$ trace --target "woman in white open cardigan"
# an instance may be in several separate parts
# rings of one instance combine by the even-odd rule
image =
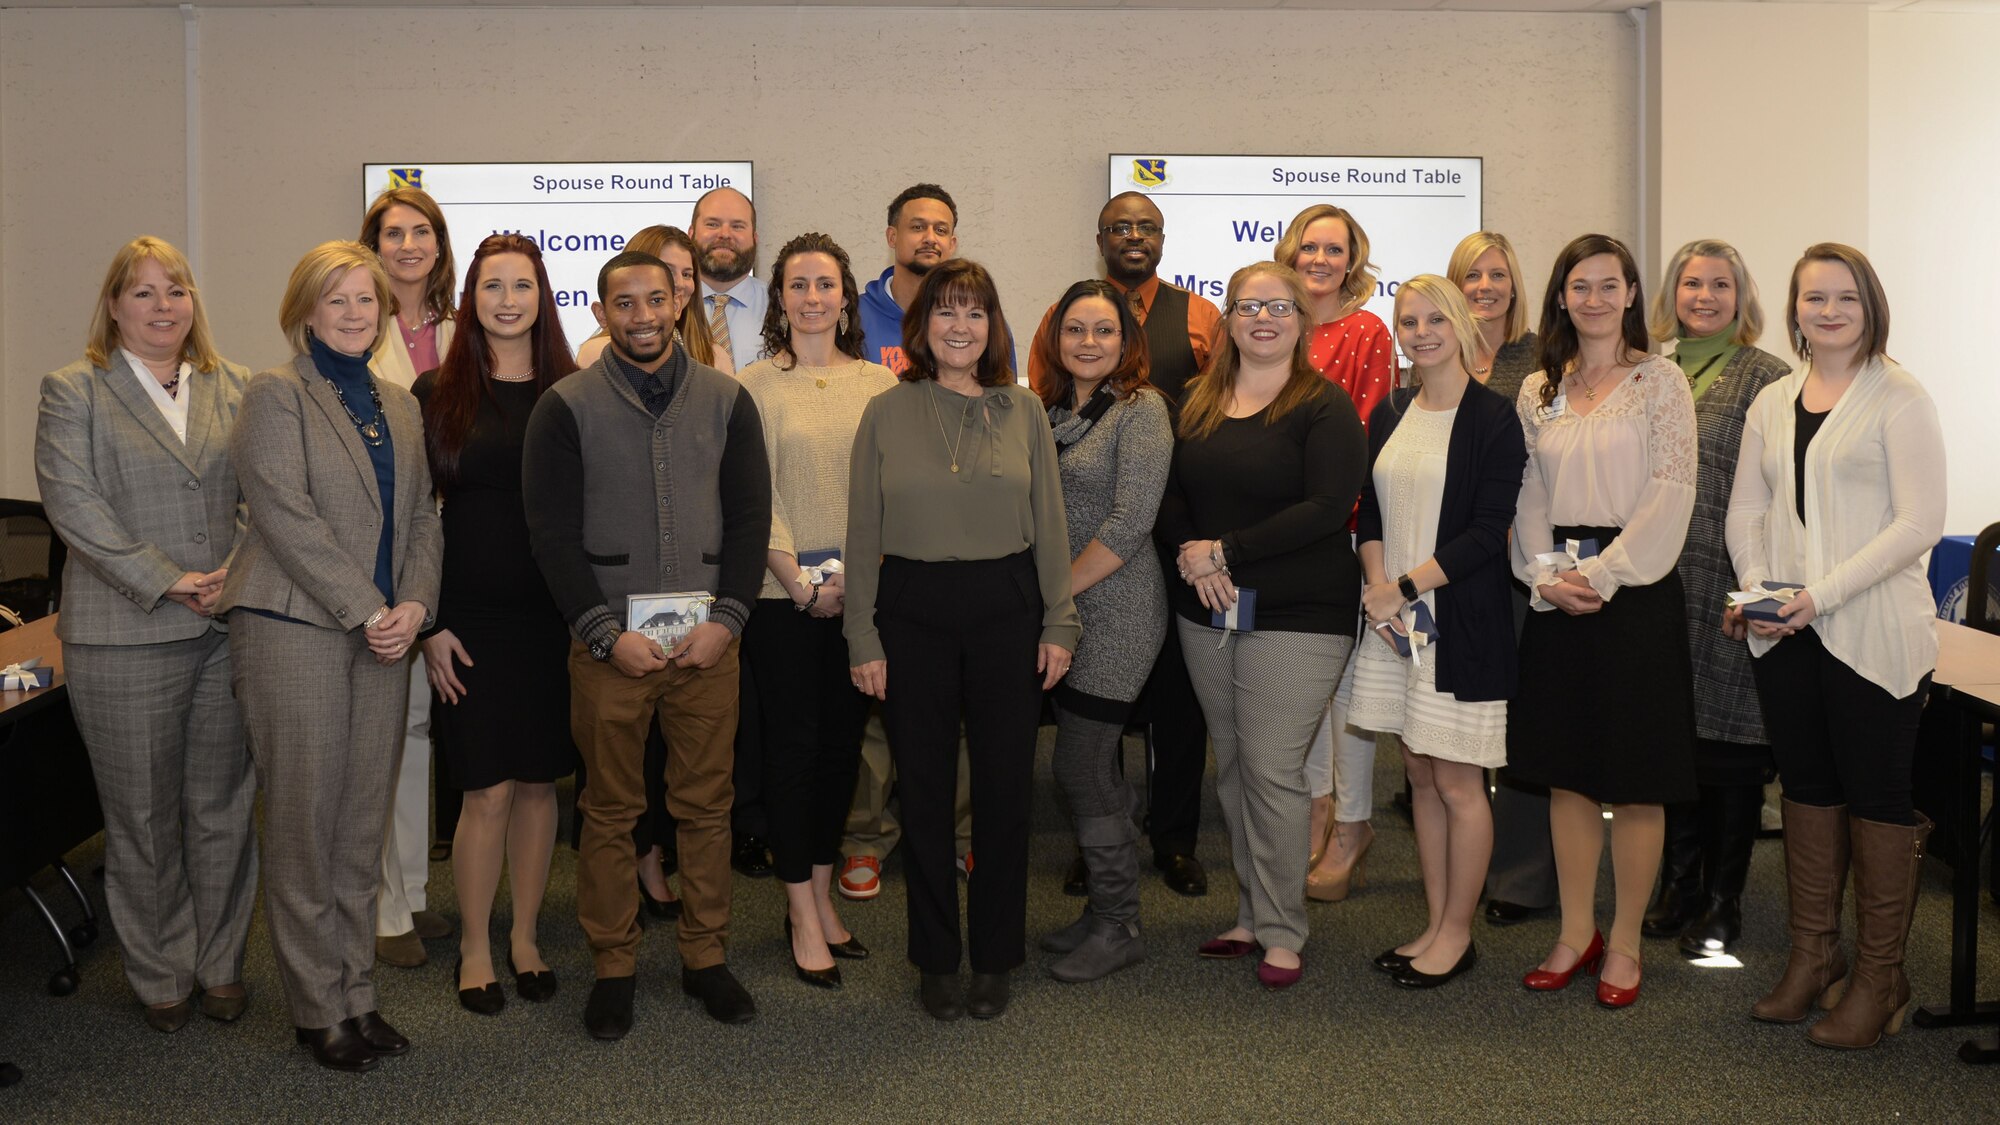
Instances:
[[[1935,407],[1919,382],[1886,355],[1890,313],[1879,280],[1863,254],[1848,246],[1824,242],[1809,248],[1794,270],[1786,318],[1801,367],[1759,393],[1747,417],[1725,529],[1741,588],[1787,589],[1778,623],[1748,622],[1754,672],[1783,786],[1792,950],[1783,978],[1752,1010],[1760,1020],[1794,1023],[1805,1019],[1815,999],[1833,1012],[1808,1033],[1821,1046],[1867,1047],[1899,1029],[1912,1001],[1901,963],[1929,823],[1911,804],[1911,774],[1916,733],[1937,649],[1924,559],[1943,531],[1945,458]],[[1839,948],[1840,901],[1851,858],[1856,895],[1857,953],[1851,976]],[[1723,627],[1741,635],[1743,617],[1731,610]]]

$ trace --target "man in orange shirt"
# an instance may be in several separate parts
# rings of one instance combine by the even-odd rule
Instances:
[[[1149,382],[1164,394],[1176,413],[1188,382],[1205,366],[1221,328],[1222,312],[1206,298],[1161,280],[1157,273],[1164,246],[1164,219],[1158,207],[1143,193],[1128,192],[1112,197],[1100,212],[1096,240],[1108,281],[1126,297],[1145,332],[1150,355]],[[1169,888],[1189,897],[1207,893],[1205,871],[1194,854],[1199,825],[1201,785],[1207,756],[1207,728],[1186,669],[1175,630],[1170,628],[1148,683],[1135,706],[1134,721],[1145,725],[1148,751],[1149,795],[1146,829],[1153,847],[1155,864]],[[1029,381],[1038,388],[1050,374],[1030,348]],[[1175,548],[1158,543],[1165,575],[1176,574]],[[1066,881],[1066,889],[1081,895],[1084,881],[1079,858]],[[1055,311],[1053,305],[1043,317],[1042,331]]]

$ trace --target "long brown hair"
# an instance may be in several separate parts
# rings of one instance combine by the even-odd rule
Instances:
[[[797,236],[785,243],[776,256],[769,281],[770,297],[761,330],[766,349],[774,364],[784,357],[781,369],[788,370],[797,366],[797,359],[790,349],[790,328],[783,305],[783,291],[786,284],[786,272],[792,258],[805,253],[823,253],[836,263],[842,285],[842,325],[836,329],[835,344],[837,352],[850,357],[859,357],[864,349],[858,288],[847,252],[824,233],[808,232]]]
[[[1560,383],[1580,354],[1580,339],[1566,308],[1565,290],[1570,272],[1589,257],[1612,254],[1634,296],[1622,315],[1621,332],[1624,354],[1619,358],[1643,357],[1651,353],[1642,282],[1633,256],[1620,240],[1600,234],[1586,234],[1573,239],[1557,256],[1546,287],[1537,342],[1539,363],[1546,379],[1540,391],[1542,407],[1551,406]]]
[[[1311,313],[1309,294],[1300,275],[1289,266],[1273,261],[1258,261],[1237,270],[1229,279],[1224,304],[1224,330],[1205,369],[1188,385],[1178,427],[1178,437],[1195,441],[1211,435],[1226,418],[1240,366],[1240,357],[1228,324],[1237,315],[1233,309],[1243,286],[1254,277],[1275,276],[1289,288],[1300,330],[1287,382],[1267,410],[1265,424],[1270,426],[1320,393],[1329,385],[1309,360],[1315,322]]]
[[[391,206],[400,204],[421,212],[431,227],[438,244],[438,253],[426,282],[425,299],[426,308],[440,320],[451,318],[453,314],[452,300],[455,265],[447,225],[441,208],[428,193],[418,188],[398,187],[385,190],[376,197],[365,213],[358,241],[379,255],[381,230],[386,212]],[[423,310],[389,310],[384,313],[398,311],[409,313]]]
[[[464,311],[448,350],[436,373],[436,385],[424,403],[423,416],[427,450],[434,482],[440,490],[456,481],[459,459],[482,401],[489,399],[493,354],[477,312],[476,293],[485,261],[499,254],[524,254],[533,264],[538,290],[537,315],[530,332],[536,397],[577,369],[566,339],[539,246],[532,240],[516,233],[491,234],[480,243],[468,268],[459,308]]]
[[[976,381],[982,386],[1000,386],[1013,383],[1010,338],[994,281],[985,267],[966,258],[948,260],[927,273],[902,320],[903,347],[908,366],[897,374],[901,381],[936,380],[938,368],[928,340],[928,324],[933,311],[941,305],[965,305],[983,308],[988,318],[988,340],[976,368]]]
[[[1066,314],[1073,305],[1086,298],[1095,297],[1109,301],[1116,310],[1119,323],[1121,346],[1119,362],[1102,382],[1120,401],[1131,398],[1139,389],[1148,385],[1150,357],[1148,343],[1126,297],[1107,281],[1093,278],[1075,283],[1060,298],[1030,347],[1042,371],[1041,385],[1035,388],[1045,406],[1068,405],[1075,380],[1061,359],[1060,336]]]

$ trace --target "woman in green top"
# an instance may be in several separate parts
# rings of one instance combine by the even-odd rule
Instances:
[[[1790,371],[1785,361],[1753,346],[1764,324],[1756,289],[1736,249],[1721,241],[1699,240],[1682,246],[1671,259],[1651,310],[1651,332],[1658,341],[1677,341],[1671,357],[1688,377],[1695,400],[1698,453],[1696,501],[1678,571],[1685,589],[1696,717],[1698,802],[1668,806],[1661,876],[1642,929],[1648,937],[1678,937],[1682,952],[1697,957],[1726,951],[1741,933],[1740,901],[1773,761],[1752,676],[1741,614],[1723,615],[1728,592],[1738,587],[1724,538],[1724,526],[1747,409],[1762,389]]]
[[[899,777],[908,879],[909,958],[922,972],[921,1003],[937,1019],[998,1016],[1008,1001],[1008,972],[1024,961],[1029,797],[1041,695],[1065,675],[1081,631],[1071,594],[1070,557],[1056,447],[1042,403],[1011,377],[1006,322],[989,272],[960,258],[927,274],[902,322],[907,367],[896,386],[873,398],[863,412],[850,458],[844,626],[854,687],[884,702],[884,722]],[[970,994],[959,987],[960,938],[953,823],[960,722],[968,743],[977,874],[968,881]]]

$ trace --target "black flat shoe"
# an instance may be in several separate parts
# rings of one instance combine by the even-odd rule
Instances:
[[[371,1010],[351,1020],[360,1036],[378,1056],[396,1056],[406,1053],[410,1047],[410,1041],[383,1019],[378,1011]]]
[[[1155,867],[1163,874],[1163,880],[1169,889],[1188,897],[1201,897],[1207,895],[1208,887],[1204,868],[1197,858],[1191,854],[1174,854],[1155,857]]]
[[[775,873],[768,844],[760,837],[747,835],[738,839],[732,854],[732,865],[737,872],[746,876],[756,878],[767,877]]]
[[[708,1015],[719,1022],[727,1024],[749,1023],[756,1015],[754,1000],[724,963],[700,969],[682,968],[681,981],[684,993],[701,1001]]]
[[[459,1003],[465,1010],[482,1015],[495,1015],[502,1011],[505,1005],[505,995],[497,981],[473,988],[460,987],[462,967],[462,957],[454,961],[451,980]]]
[[[1393,974],[1407,968],[1411,960],[1411,956],[1400,953],[1394,947],[1376,956],[1372,962],[1373,966],[1379,970]]]
[[[558,984],[556,976],[552,970],[523,972],[516,970],[515,981],[517,995],[523,1000],[536,1003],[546,1002],[555,996],[558,990]]]
[[[1504,927],[1516,924],[1534,917],[1548,913],[1554,907],[1533,907],[1496,899],[1489,899],[1484,909],[1485,920],[1491,925]]]
[[[1473,968],[1477,962],[1476,944],[1469,944],[1457,963],[1444,973],[1434,974],[1422,972],[1407,964],[1399,971],[1392,974],[1392,978],[1400,986],[1412,989],[1429,989],[1445,984]]]
[[[633,1021],[633,1002],[635,991],[635,976],[598,978],[594,983],[586,1004],[584,1023],[590,1035],[598,1040],[612,1041],[621,1039],[630,1031]]]
[[[319,1029],[295,1028],[295,1037],[298,1043],[308,1046],[315,1061],[323,1067],[353,1073],[366,1072],[377,1065],[378,1055],[362,1037],[356,1027],[356,1021],[350,1019]]]
[[[1065,894],[1072,897],[1084,897],[1088,894],[1087,867],[1080,853],[1073,861],[1066,874],[1062,889]]]
[[[677,899],[662,900],[653,897],[646,888],[643,879],[639,879],[638,886],[641,904],[641,920],[648,916],[656,919],[667,920],[679,919],[682,912],[682,903]]]
[[[1009,973],[984,973],[974,972],[966,995],[965,1011],[970,1016],[980,1019],[992,1019],[1005,1012],[1009,998]]]
[[[919,999],[924,1010],[935,1019],[942,1021],[954,1021],[966,1014],[958,974],[943,974],[921,973],[920,978]]]

